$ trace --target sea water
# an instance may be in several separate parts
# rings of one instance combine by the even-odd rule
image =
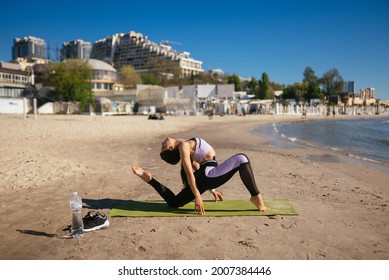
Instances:
[[[270,126],[253,128],[255,134],[270,136],[269,144],[279,147],[288,148],[292,148],[298,146],[307,146],[328,151],[327,157],[331,158],[330,154],[352,158],[358,161],[366,163],[370,163],[369,166],[377,167],[382,170],[389,171],[389,116],[383,117],[376,117],[352,119],[340,119],[332,118],[325,120],[305,121],[289,123],[275,123]],[[312,155],[311,159],[315,159]]]

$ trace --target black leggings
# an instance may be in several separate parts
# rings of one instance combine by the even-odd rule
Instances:
[[[208,190],[209,190],[219,187],[227,182],[238,170],[242,181],[252,196],[258,195],[260,193],[256,185],[250,162],[247,156],[243,154],[238,154],[231,157],[219,165],[215,160],[206,161],[200,165],[200,169],[194,172],[197,188],[201,194]],[[184,188],[176,195],[168,188],[153,178],[148,183],[157,191],[170,207],[180,207],[194,200],[194,196],[192,191],[185,178],[183,178],[184,184]]]

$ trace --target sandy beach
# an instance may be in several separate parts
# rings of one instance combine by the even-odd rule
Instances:
[[[210,121],[206,116],[188,117],[167,117],[164,121],[148,120],[146,116],[71,116],[59,115],[31,117],[25,120],[20,116],[0,115],[0,258],[4,260],[67,260],[71,259],[94,260],[152,259],[207,260],[268,259],[273,260],[296,259],[334,260],[341,259],[389,259],[389,174],[360,165],[342,162],[313,161],[306,159],[306,155],[321,155],[323,151],[306,148],[287,149],[268,145],[266,138],[254,135],[250,131],[253,127],[283,121],[301,120],[301,116],[289,117],[256,115],[215,117]],[[186,138],[203,137],[214,147],[219,161],[239,152],[244,152],[251,160],[258,186],[265,198],[288,198],[298,211],[299,216],[204,217],[110,218],[111,226],[107,229],[86,233],[79,239],[68,239],[71,217],[69,202],[72,192],[77,191],[84,201],[83,215],[92,209],[107,212],[117,203],[124,200],[160,199],[156,192],[131,172],[131,166],[135,164],[150,170],[154,176],[177,192],[181,189],[178,166],[169,166],[159,158],[160,143],[166,136]],[[226,199],[249,199],[249,194],[237,175],[220,189]],[[205,193],[203,199],[212,199],[211,194]]]

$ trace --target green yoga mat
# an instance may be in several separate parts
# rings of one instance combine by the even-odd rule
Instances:
[[[194,210],[194,201],[182,207],[178,208],[172,208],[167,206],[166,202],[160,200],[146,201],[133,201],[131,200],[122,202],[115,206],[108,214],[111,217],[158,217],[187,216],[195,216],[199,217],[208,216],[262,216],[285,215],[299,215],[288,199],[267,199],[264,204],[272,209],[266,212],[259,212],[249,200],[231,200],[215,202],[213,201],[204,201],[205,215],[202,216],[197,214]]]

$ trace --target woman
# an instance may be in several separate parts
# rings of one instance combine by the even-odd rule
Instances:
[[[226,183],[238,170],[243,183],[251,195],[250,201],[257,207],[259,211],[267,211],[270,209],[265,206],[261,195],[256,185],[250,162],[247,156],[243,154],[238,154],[231,157],[219,165],[216,160],[216,154],[213,148],[204,139],[198,138],[193,138],[186,140],[180,139],[166,138],[162,143],[160,155],[163,160],[170,164],[176,165],[181,160],[182,170],[181,175],[185,187],[180,193],[176,195],[167,188],[152,177],[151,173],[135,166],[132,168],[133,172],[153,187],[171,207],[180,207],[195,199],[195,209],[201,216],[205,212],[201,194],[207,190],[211,190],[215,197],[215,199],[222,198],[221,194],[212,190]]]

